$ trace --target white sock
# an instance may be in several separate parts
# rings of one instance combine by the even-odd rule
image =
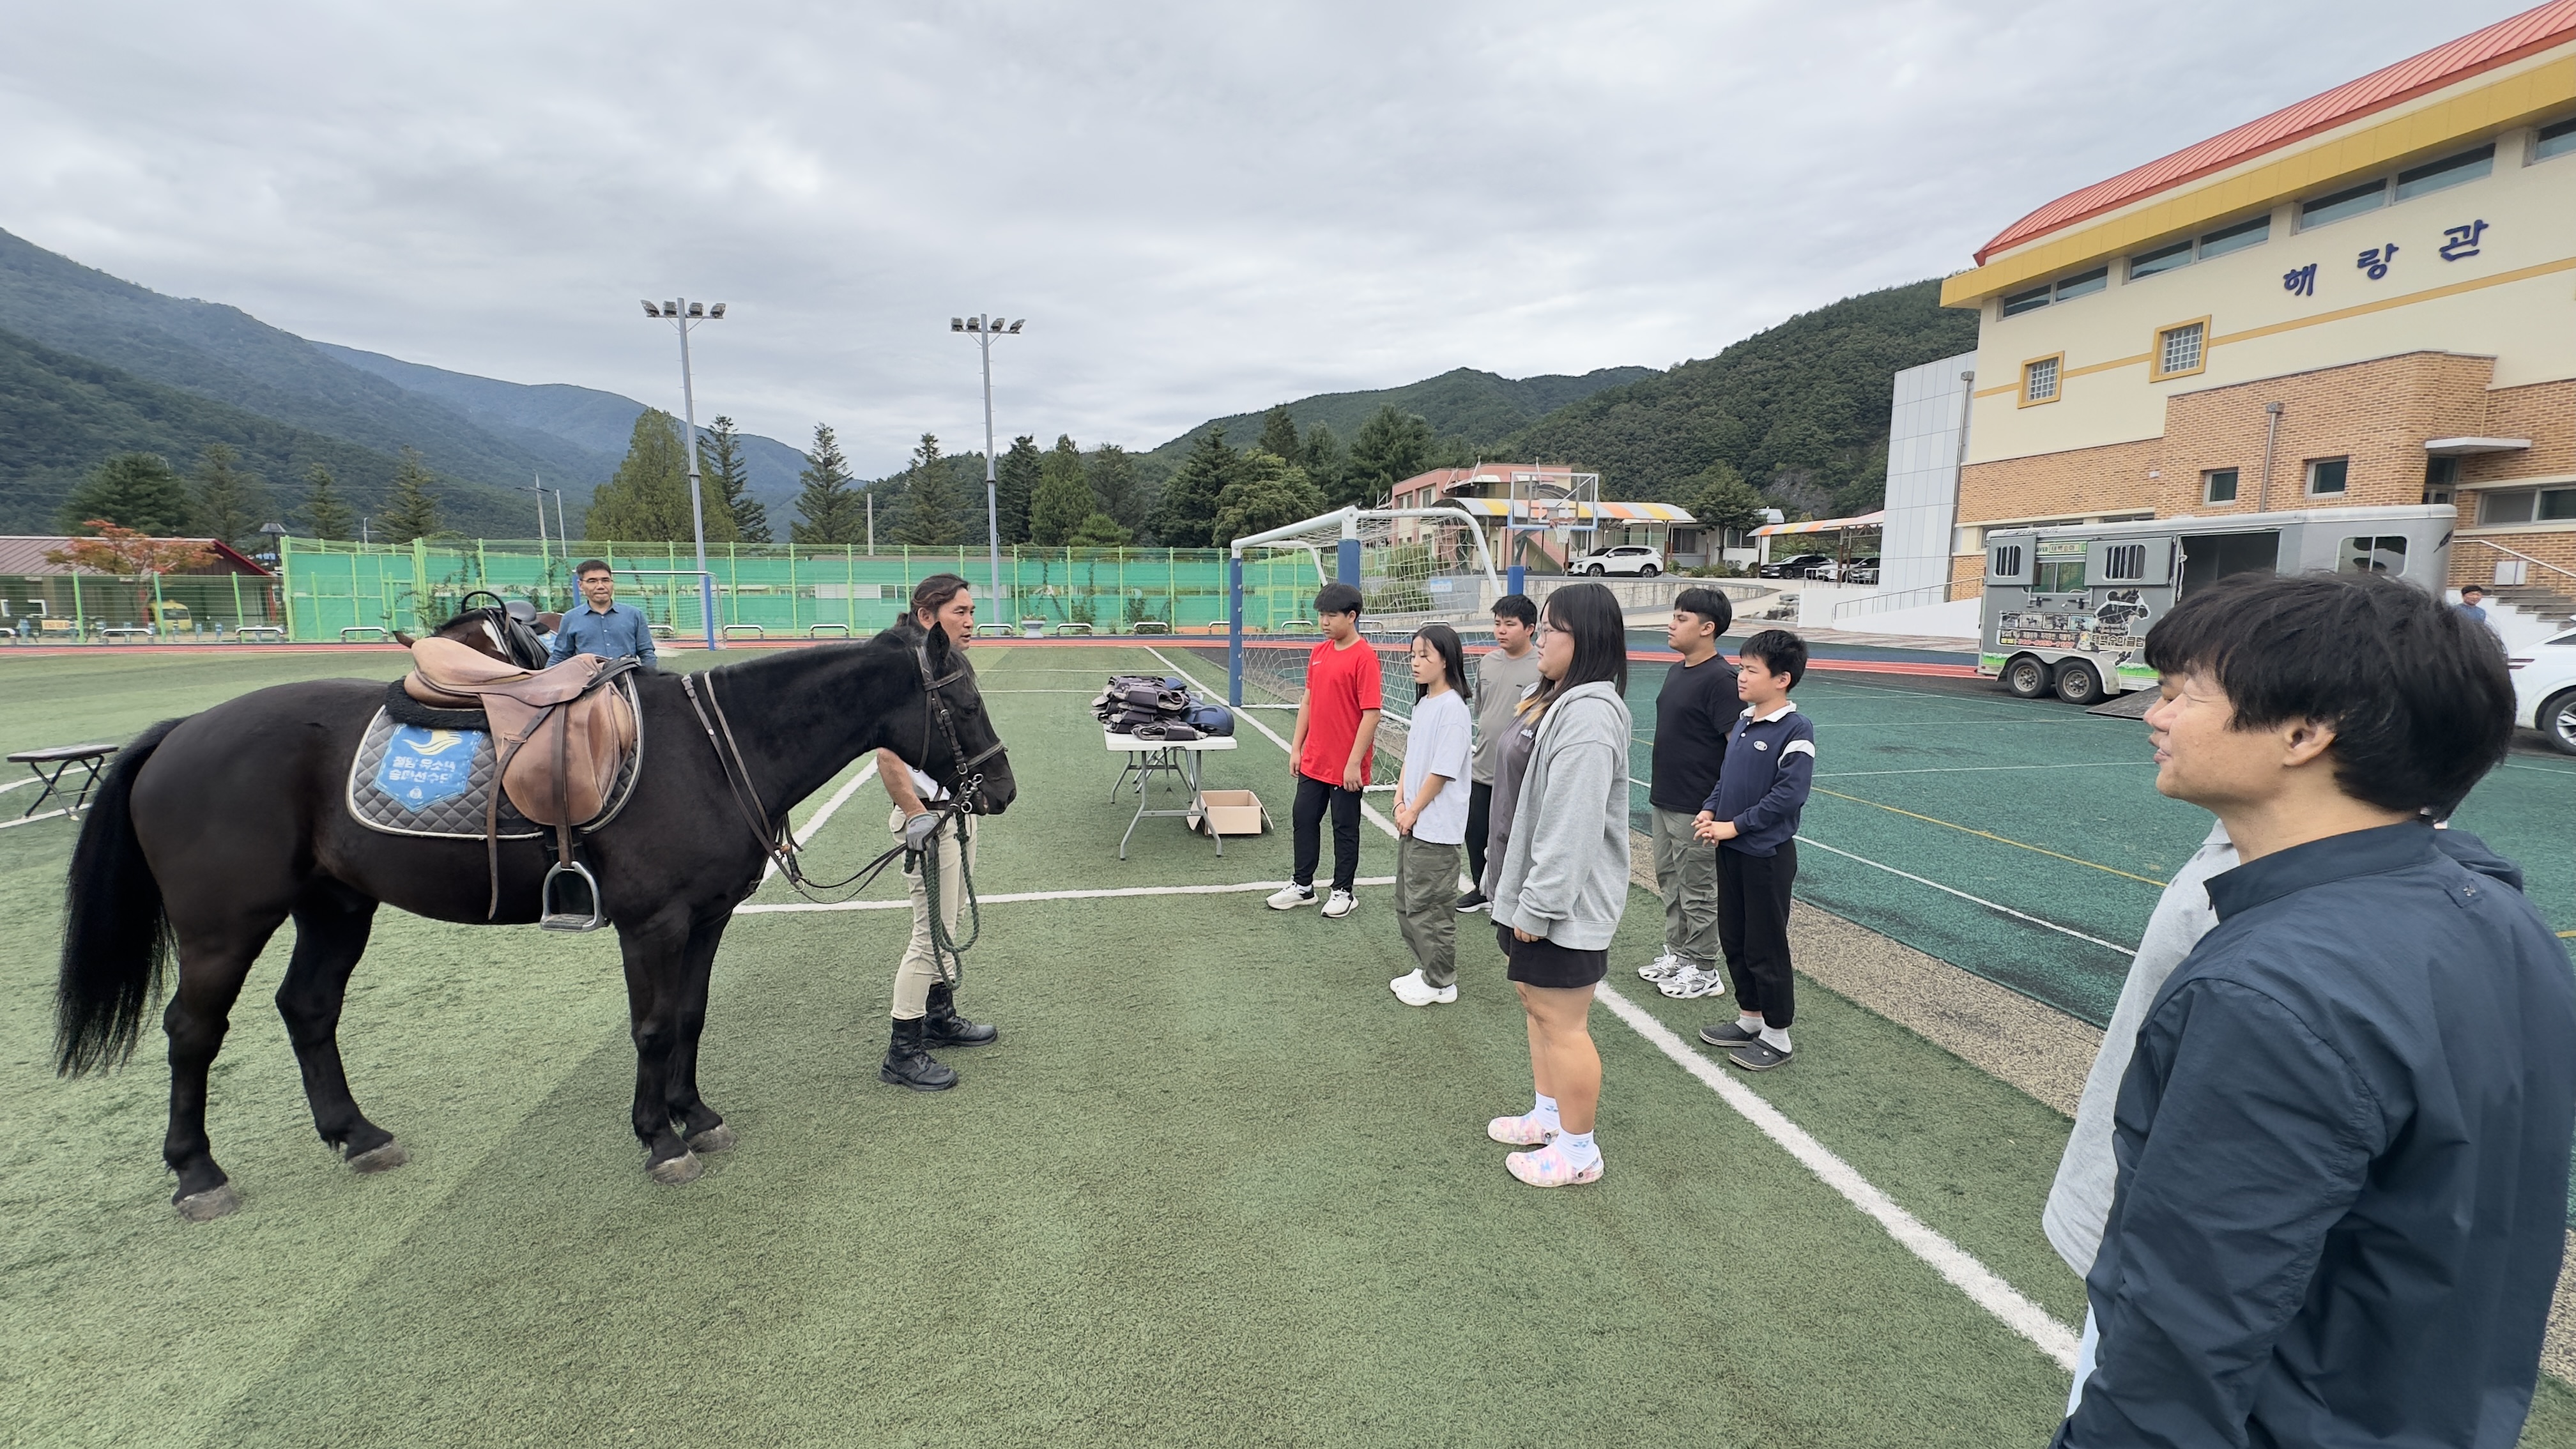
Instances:
[[[1749,1012],[1740,1012],[1738,1023],[1740,1029],[1750,1034],[1761,1035],[1765,1029],[1765,1020],[1759,1013]]]
[[[1560,1121],[1558,1105],[1554,1098],[1541,1094],[1536,1094],[1532,1115],[1539,1119],[1543,1124],[1552,1128],[1559,1126]]]
[[[1789,1035],[1785,1028],[1771,1028],[1766,1026],[1760,1033],[1761,1040],[1778,1052],[1786,1054],[1792,1051]]]
[[[1579,1133],[1563,1132],[1555,1139],[1555,1144],[1577,1168],[1587,1167],[1599,1161],[1600,1155],[1592,1132]]]

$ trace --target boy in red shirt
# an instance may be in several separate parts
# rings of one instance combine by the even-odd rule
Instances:
[[[1355,907],[1354,884],[1358,866],[1360,806],[1380,716],[1381,676],[1376,652],[1358,637],[1362,597],[1357,587],[1336,581],[1321,588],[1315,603],[1327,639],[1312,650],[1289,750],[1298,776],[1293,812],[1293,882],[1267,899],[1271,909],[1285,910],[1315,902],[1313,881],[1320,855],[1320,826],[1328,803],[1333,817],[1334,869],[1331,890],[1322,912],[1327,919],[1344,919]]]

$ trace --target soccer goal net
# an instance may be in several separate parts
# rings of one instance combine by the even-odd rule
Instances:
[[[1409,666],[1410,638],[1423,624],[1437,621],[1467,628],[1483,621],[1502,590],[1484,531],[1474,516],[1459,508],[1367,510],[1348,508],[1232,542],[1228,656],[1229,698],[1240,708],[1293,712],[1303,698],[1307,658],[1324,637],[1313,605],[1318,589],[1335,580],[1353,583],[1362,591],[1362,645],[1377,654],[1383,706],[1371,776],[1373,789],[1392,789],[1401,761],[1415,692]]]

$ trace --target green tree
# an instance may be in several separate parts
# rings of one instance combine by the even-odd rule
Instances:
[[[955,547],[966,540],[964,492],[942,454],[936,434],[925,432],[908,462],[901,493],[896,501],[894,539],[906,546],[932,548]]]
[[[676,419],[650,408],[638,417],[631,435],[629,451],[610,481],[595,491],[585,518],[585,538],[597,540],[648,542],[690,542],[696,537],[697,514],[689,493],[686,457]],[[718,499],[704,509],[705,536],[709,542],[730,542],[739,539],[732,512]]]
[[[1312,481],[1329,498],[1340,496],[1340,480],[1347,466],[1347,455],[1339,438],[1327,424],[1318,422],[1306,432],[1299,461]]]
[[[742,542],[768,543],[774,540],[764,504],[750,494],[747,460],[742,453],[738,431],[730,416],[718,415],[703,433],[698,445],[702,484],[713,484],[733,520],[737,538]]]
[[[1222,491],[1211,537],[1218,544],[1311,518],[1326,511],[1325,499],[1299,467],[1257,447],[1241,456],[1233,478]]]
[[[1044,547],[1063,546],[1093,513],[1100,511],[1076,445],[1069,436],[1061,436],[1055,447],[1042,457],[1040,479],[1031,505],[1030,526],[1032,541]]]
[[[1064,540],[1068,546],[1076,548],[1121,548],[1131,545],[1133,538],[1132,532],[1105,513],[1096,511],[1083,520],[1082,525]]]
[[[389,543],[408,543],[414,539],[436,533],[440,527],[438,498],[432,489],[433,476],[417,450],[407,446],[401,451],[390,494],[383,510],[377,515],[375,533]]]
[[[1255,447],[1286,461],[1295,462],[1302,459],[1303,451],[1297,427],[1285,402],[1273,406],[1264,413],[1262,430]]]
[[[1745,530],[1761,526],[1763,509],[1769,506],[1759,492],[1752,487],[1732,465],[1721,459],[1712,463],[1693,479],[1698,488],[1686,506],[1701,525],[1711,528]]]
[[[1119,445],[1103,443],[1089,460],[1089,482],[1099,509],[1131,535],[1147,522],[1147,501],[1133,455]]]
[[[801,489],[797,502],[799,518],[791,523],[791,540],[797,544],[854,545],[867,542],[868,499],[852,486],[853,478],[831,427],[817,423],[805,467],[799,474]]]
[[[1398,412],[1392,405],[1382,405],[1360,428],[1351,445],[1349,463],[1338,481],[1338,495],[1330,502],[1366,505],[1392,495],[1395,485],[1420,473],[1430,464],[1435,442],[1428,423],[1418,415]]]
[[[264,541],[258,531],[266,504],[266,488],[258,476],[242,468],[238,454],[228,443],[211,442],[202,449],[194,477],[194,501],[197,520],[210,536],[244,554],[260,551]]]
[[[59,509],[60,525],[69,533],[88,535],[88,520],[102,520],[152,535],[171,536],[189,533],[195,527],[194,510],[184,481],[163,457],[152,453],[132,452],[112,456],[93,469]]]
[[[356,515],[338,496],[334,478],[326,465],[316,463],[306,473],[306,500],[297,511],[317,539],[340,541],[350,539],[356,528]]]
[[[1168,547],[1209,547],[1223,491],[1234,478],[1241,456],[1226,444],[1222,427],[1213,427],[1202,435],[1181,467],[1165,485],[1155,514],[1154,531],[1159,542]],[[1230,541],[1230,536],[1212,540],[1219,547]]]
[[[1006,547],[1031,541],[1031,509],[1041,476],[1041,454],[1030,434],[1016,437],[996,464],[997,509],[1001,544]]]

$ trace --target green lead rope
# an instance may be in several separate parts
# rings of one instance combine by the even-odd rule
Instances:
[[[920,875],[928,908],[934,968],[953,991],[962,984],[962,956],[980,938],[980,905],[972,879],[971,856],[964,838],[964,827],[951,815],[937,828],[927,849],[918,853],[908,862]],[[937,849],[940,836],[954,827],[959,833],[961,881],[970,928],[964,941],[956,940],[945,924],[940,898],[940,872],[937,867]]]

